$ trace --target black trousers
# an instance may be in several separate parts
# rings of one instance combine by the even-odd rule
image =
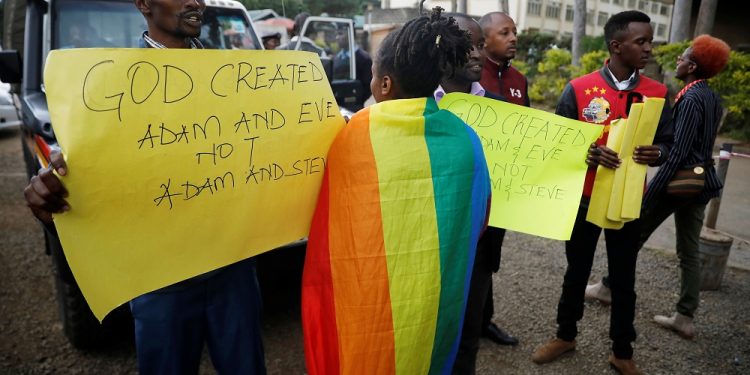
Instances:
[[[636,266],[640,228],[640,219],[626,223],[621,230],[604,229],[605,235],[612,303],[610,311],[610,324],[609,335],[613,342],[612,349],[617,358],[630,359],[633,353],[632,343],[637,336],[633,325],[635,310],[636,294],[634,290]],[[590,275],[596,247],[602,228],[586,221],[587,204],[579,208],[571,238],[566,244],[567,269],[565,274],[561,295],[558,306],[557,320],[558,326],[557,337],[567,341],[573,341],[577,334],[577,322],[583,318],[585,289]]]
[[[494,310],[492,296],[492,274],[498,270],[499,266],[501,248],[505,233],[505,229],[488,227],[478,242],[476,254],[467,302],[461,339],[453,370],[453,374],[474,374],[477,354],[479,347],[479,342],[482,331],[491,321]]]

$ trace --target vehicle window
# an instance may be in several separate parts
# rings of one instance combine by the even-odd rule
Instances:
[[[306,49],[305,42],[322,51],[321,56],[327,56],[331,58],[333,62],[333,79],[355,79],[351,70],[351,61],[354,44],[351,38],[350,33],[351,29],[348,23],[314,20],[316,21],[309,21],[304,31],[304,37],[301,44],[300,49],[317,52],[311,48]]]
[[[211,8],[206,8],[203,15],[203,24],[200,39],[205,48],[218,49],[260,49],[260,44],[249,24],[247,20],[244,16],[245,12],[239,9]]]
[[[52,34],[52,48],[83,48],[106,47],[137,47],[142,33],[147,28],[144,18],[131,2],[107,1],[55,1],[57,9],[53,17],[56,17],[55,27]]]

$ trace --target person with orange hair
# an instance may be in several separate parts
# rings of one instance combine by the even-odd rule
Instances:
[[[705,206],[711,198],[719,196],[722,185],[713,166],[712,151],[722,111],[718,95],[710,89],[707,80],[718,74],[727,65],[730,49],[724,41],[707,35],[702,35],[695,38],[691,44],[677,60],[675,77],[685,83],[684,88],[676,95],[673,116],[675,131],[674,145],[667,160],[660,168],[649,184],[644,199],[644,209],[641,220],[642,230],[638,246],[639,250],[664,220],[674,213],[676,232],[676,252],[680,261],[681,287],[675,313],[671,316],[656,315],[653,320],[660,326],[671,329],[685,339],[692,339],[695,333],[693,318],[699,304],[700,276],[700,262],[698,251],[700,234],[703,223]],[[678,196],[667,193],[667,186],[678,171],[687,169],[696,170],[702,174],[705,180],[702,191],[690,195],[682,194]],[[608,289],[607,284],[598,283],[599,289]]]
[[[643,244],[658,226],[673,213],[676,227],[676,252],[680,261],[681,285],[675,313],[671,316],[656,315],[653,320],[660,326],[671,329],[685,339],[692,339],[695,333],[693,318],[699,304],[700,277],[699,240],[706,205],[711,198],[719,196],[722,185],[713,166],[712,152],[722,112],[719,96],[710,89],[707,80],[718,74],[727,65],[730,49],[724,41],[707,35],[702,35],[695,38],[692,43],[677,60],[675,76],[686,84],[676,96],[673,114],[675,132],[674,145],[668,159],[660,168],[650,183],[644,198],[645,211],[642,217],[642,231],[639,246]],[[705,183],[702,191],[687,197],[676,197],[666,193],[666,186],[679,170],[689,168],[704,173]]]

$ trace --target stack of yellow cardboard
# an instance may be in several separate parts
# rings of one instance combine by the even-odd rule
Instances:
[[[632,104],[628,119],[618,119],[611,123],[606,146],[617,153],[622,161],[620,167],[616,169],[612,169],[601,166],[598,167],[586,220],[598,226],[608,229],[621,229],[625,223],[637,219],[640,215],[643,190],[647,169],[646,165],[635,163],[632,157],[636,146],[652,144],[664,103],[664,98],[647,98],[644,103]]]

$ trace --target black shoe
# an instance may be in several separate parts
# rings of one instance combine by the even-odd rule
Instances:
[[[507,345],[514,346],[519,343],[518,339],[511,335],[507,333],[493,323],[491,323],[482,330],[482,336],[491,340],[500,345]]]

